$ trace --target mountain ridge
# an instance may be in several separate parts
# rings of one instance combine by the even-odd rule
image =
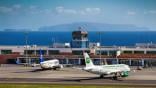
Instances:
[[[138,27],[134,25],[130,24],[112,24],[100,23],[84,22],[74,22],[76,23],[62,24],[51,26],[44,26],[39,28],[38,31],[72,31],[76,30],[80,27],[84,28],[86,31],[150,31],[149,28],[145,27]]]

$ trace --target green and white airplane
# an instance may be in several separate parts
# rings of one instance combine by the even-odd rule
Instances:
[[[117,79],[119,77],[127,77],[129,75],[130,67],[129,66],[125,64],[121,64],[109,65],[94,65],[92,61],[87,53],[84,53],[84,55],[86,67],[85,67],[82,69],[88,72],[100,75],[100,78],[102,78],[107,75],[113,75],[113,79]]]

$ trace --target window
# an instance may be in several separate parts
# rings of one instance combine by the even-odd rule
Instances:
[[[124,54],[132,54],[132,51],[123,51]]]
[[[59,54],[59,50],[49,50],[49,55],[55,55]]]
[[[12,52],[12,50],[1,50],[1,54],[11,54]]]
[[[134,51],[134,54],[144,54],[144,51]]]
[[[156,51],[147,51],[147,54],[156,54]]]

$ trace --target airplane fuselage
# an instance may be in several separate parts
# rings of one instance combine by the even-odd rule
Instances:
[[[85,67],[84,70],[88,72],[100,75],[105,75],[114,74],[117,73],[115,72],[120,73],[120,75],[124,77],[128,76],[128,73],[130,70],[129,66],[124,64],[116,64],[114,65],[100,65],[102,66],[95,65],[91,67]]]
[[[59,63],[59,61],[55,59],[56,60],[51,60],[45,61],[40,63],[42,69],[52,69],[56,70],[58,68],[62,68],[62,67]]]

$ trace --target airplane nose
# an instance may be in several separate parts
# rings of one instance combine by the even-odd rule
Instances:
[[[127,70],[130,71],[130,67],[127,67]]]
[[[125,67],[127,70],[128,71],[130,71],[130,68],[127,64]]]

